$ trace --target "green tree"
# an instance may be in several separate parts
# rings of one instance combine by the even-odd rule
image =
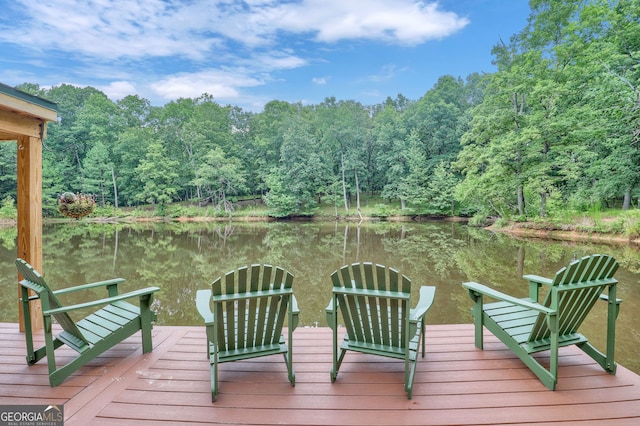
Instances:
[[[330,157],[334,166],[334,172],[341,179],[345,211],[348,213],[351,191],[355,191],[356,203],[356,210],[360,215],[363,182],[370,182],[375,169],[375,139],[372,133],[372,122],[369,112],[358,102],[352,100],[335,102],[335,98],[327,98],[323,104],[324,112],[321,122],[323,123],[321,137],[323,144],[327,144],[327,153]]]
[[[245,182],[244,174],[240,160],[233,157],[227,157],[222,149],[216,146],[209,150],[205,155],[196,172],[197,177],[194,183],[197,187],[202,188],[209,199],[220,209],[227,211],[232,211],[232,205],[226,196],[236,194],[244,190]]]
[[[277,211],[278,215],[285,216],[295,213],[310,213],[317,206],[321,191],[326,188],[331,176],[331,169],[329,164],[323,162],[321,149],[313,135],[307,122],[301,120],[291,119],[287,130],[284,134],[281,150],[280,167],[272,170],[277,176],[268,181],[275,186],[270,188],[269,196],[264,199],[269,207]]]
[[[439,78],[433,88],[426,92],[424,96],[408,108],[404,116],[407,128],[418,132],[418,136],[423,147],[428,163],[424,166],[431,169],[443,159],[449,162],[455,158],[460,149],[460,139],[466,128],[466,112],[471,106],[467,97],[463,80],[447,75]]]
[[[178,177],[176,183],[179,192],[180,198],[187,199],[198,197],[192,185],[198,152],[195,145],[207,140],[199,134],[193,134],[185,128],[194,115],[197,107],[197,99],[181,98],[158,108],[153,108],[149,116],[149,121],[153,126],[150,133],[152,139],[160,140],[166,148],[168,158],[179,161],[176,170]],[[201,155],[205,155],[203,149]]]
[[[194,101],[193,110],[181,130],[179,138],[182,150],[181,154],[190,168],[181,170],[181,185],[183,186],[187,184],[201,182],[198,175],[202,161],[213,148],[219,147],[223,152],[235,157],[238,150],[234,143],[229,112],[230,108],[218,105],[211,96],[205,94]],[[198,199],[202,197],[201,187],[196,184],[195,195]]]
[[[99,196],[99,200],[102,207],[106,205],[107,194],[110,193],[110,188],[115,189],[115,185],[109,185],[115,182],[112,179],[113,166],[110,161],[108,151],[101,141],[97,141],[89,151],[86,156],[84,161],[85,165],[85,177],[84,184],[82,188],[82,192],[95,194]]]
[[[585,67],[590,66],[592,79],[595,73],[595,87],[591,87],[589,100],[596,112],[593,122],[606,132],[593,147],[598,157],[589,171],[591,179],[596,182],[593,189],[597,197],[604,200],[619,196],[623,197],[622,208],[630,209],[632,193],[640,183],[640,5],[640,1],[636,0],[614,2],[614,3],[595,2],[582,14],[582,21],[589,43],[584,42],[585,60]]]
[[[273,188],[267,183],[272,175],[273,168],[278,166],[281,154],[281,148],[284,138],[284,134],[292,117],[298,114],[302,106],[274,100],[266,104],[262,112],[251,117],[247,137],[249,141],[249,146],[244,155],[247,159],[246,168],[250,176],[249,180],[253,183],[251,191],[255,193],[265,193]]]
[[[572,164],[580,150],[581,137],[572,130],[577,128],[580,109],[576,107],[578,98],[568,84],[575,72],[576,56],[580,50],[572,47],[575,21],[581,2],[561,2],[532,1],[528,27],[511,39],[510,45],[498,44],[494,49],[499,72],[490,77],[484,95],[484,102],[474,109],[471,129],[463,136],[464,147],[456,164],[466,175],[457,195],[467,199],[475,198],[481,210],[495,212],[503,216],[516,212],[523,216],[526,211],[525,195],[530,194],[530,204],[536,207],[539,215],[544,216],[547,212],[547,198],[565,192],[569,180],[576,180],[577,167]]]
[[[2,143],[0,146],[0,193],[4,196],[11,196],[15,198],[17,195],[17,143]]]
[[[149,145],[147,153],[145,157],[135,169],[144,185],[141,192],[136,195],[140,201],[149,203],[155,206],[159,214],[165,214],[167,205],[172,202],[178,191],[176,184],[178,177],[176,170],[178,166],[178,161],[169,159],[165,147],[158,141],[154,141]]]
[[[112,150],[112,159],[114,166],[112,177],[115,176],[117,184],[117,203],[114,199],[114,206],[123,205],[132,205],[141,200],[138,196],[143,190],[144,183],[139,174],[137,168],[145,157],[150,145],[156,136],[150,127],[132,127],[126,128],[118,135]]]
[[[407,188],[404,187],[403,180],[408,173],[409,168],[407,156],[409,143],[406,129],[402,120],[402,116],[398,110],[392,106],[388,105],[374,117],[374,128],[373,133],[377,139],[377,143],[380,148],[379,154],[377,157],[377,167],[380,172],[384,174],[384,185],[381,193],[384,198],[389,199],[396,199],[400,200],[402,209],[406,209],[407,195]]]
[[[300,205],[299,200],[291,191],[286,182],[286,177],[281,168],[274,167],[266,180],[266,183],[270,189],[263,197],[265,204],[269,207],[271,215],[275,217],[286,217],[298,211]]]
[[[458,181],[455,175],[444,160],[436,166],[428,184],[429,202],[432,208],[438,213],[449,214],[453,215],[455,211],[455,191]]]

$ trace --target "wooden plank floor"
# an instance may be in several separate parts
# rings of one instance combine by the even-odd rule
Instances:
[[[330,383],[331,353],[331,331],[327,328],[300,328],[295,331],[293,361],[296,374],[296,387],[290,386],[281,356],[224,364],[220,368],[220,394],[216,403],[211,403],[209,365],[206,357],[204,327],[154,327],[154,352],[142,355],[138,334],[118,345],[55,388],[48,385],[46,361],[29,368],[24,360],[24,340],[16,324],[0,323],[0,404],[64,404],[65,425],[148,425],[221,424],[266,425],[276,424],[321,425],[468,425],[526,424],[640,425],[640,377],[620,365],[616,376],[610,376],[575,347],[564,348],[561,353],[559,383],[556,392],[548,391],[524,365],[494,337],[486,332],[484,352],[474,348],[472,324],[427,326],[427,356],[419,361],[412,401],[407,399],[403,387],[403,362],[350,352],[346,356],[336,383]]]

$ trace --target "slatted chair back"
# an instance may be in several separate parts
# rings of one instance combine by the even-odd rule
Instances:
[[[613,277],[618,268],[618,263],[613,257],[606,255],[593,255],[576,260],[558,271],[555,275],[551,286],[542,305],[558,311],[558,335],[565,335],[576,333],[593,306],[606,288],[618,282]],[[533,341],[548,339],[551,333],[546,315],[539,315],[537,320],[533,327],[528,340]],[[608,296],[615,298],[615,293]]]
[[[241,352],[245,349],[279,344],[283,326],[293,295],[292,287],[293,281],[293,275],[281,268],[268,265],[252,265],[248,267],[242,267],[216,279],[212,284],[212,294],[213,314],[216,322],[215,339],[221,352]]]
[[[369,263],[357,263],[350,265],[346,265],[332,274],[334,304],[339,306],[347,334],[351,343],[360,342],[397,348],[399,357],[404,357],[409,341],[408,337],[415,335],[415,330],[408,330],[410,307],[411,281],[405,276],[398,273],[395,269]]]
[[[58,299],[55,294],[45,281],[41,274],[23,259],[17,259],[15,263],[20,274],[23,278],[20,283],[23,287],[28,288],[37,294],[41,301],[43,310],[62,308],[63,304]],[[86,344],[90,344],[78,328],[72,318],[65,311],[52,314],[57,322],[65,331]],[[28,303],[26,298],[23,297],[23,303]]]

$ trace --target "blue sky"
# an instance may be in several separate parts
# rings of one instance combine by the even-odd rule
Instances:
[[[501,38],[505,41],[525,27],[530,9],[526,0],[311,0],[0,0],[0,82],[13,86],[26,82],[46,88],[64,83],[99,88],[113,100],[134,94],[150,100],[153,105],[161,105],[181,97],[197,97],[204,93],[212,94],[217,103],[235,105],[257,113],[272,99],[315,105],[332,96],[340,100],[354,99],[368,106],[400,94],[412,100],[418,99],[434,85],[439,77],[447,74],[464,78],[471,72],[493,72],[491,49]]]

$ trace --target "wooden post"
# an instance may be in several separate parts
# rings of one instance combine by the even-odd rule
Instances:
[[[17,228],[18,233],[17,256],[25,260],[42,274],[42,141],[46,138],[47,122],[58,120],[57,107],[55,103],[0,83],[0,141],[17,141]],[[40,302],[36,303],[32,303],[30,317],[33,329],[43,328]],[[25,331],[22,309],[19,302],[19,322],[21,331]],[[18,280],[23,278],[18,273]]]
[[[22,135],[17,138],[17,219],[18,237],[17,248],[19,257],[27,261],[37,270],[42,273],[42,141],[39,137]],[[31,311],[31,323],[33,329],[39,329],[43,327],[40,301],[32,302]],[[19,315],[20,331],[24,331],[24,323],[22,315],[22,308],[19,303]],[[23,278],[19,276],[19,280]]]

